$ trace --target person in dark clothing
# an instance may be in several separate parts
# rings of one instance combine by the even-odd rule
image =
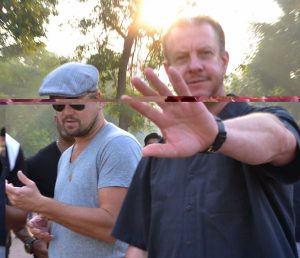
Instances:
[[[5,191],[5,182],[6,176],[5,167],[3,166],[2,157],[3,150],[5,149],[5,130],[4,132],[2,128],[1,130],[0,139],[0,150],[1,156],[0,154],[1,163],[0,161],[1,166],[0,175],[0,256],[1,258],[5,256],[6,250],[5,252],[6,246],[6,236],[5,215],[6,198]]]
[[[5,193],[4,182],[6,180],[16,186],[23,186],[17,177],[17,172],[20,170],[25,170],[25,165],[23,152],[21,148],[19,143],[8,134],[6,132],[5,127],[2,127],[0,131],[0,169],[1,173],[0,178],[1,182],[0,191],[0,221],[0,245],[2,250],[0,250],[0,254],[6,253],[6,256],[8,256],[11,241],[10,230],[17,231],[21,229],[26,223],[26,213],[20,209],[13,206],[11,206]]]
[[[300,257],[300,182],[298,182],[294,184],[294,208],[296,221],[296,225],[295,229],[297,245],[298,254]]]
[[[113,231],[113,236],[129,244],[126,258],[164,258],[168,257],[177,258],[293,258],[298,257],[296,247],[292,198],[292,186],[300,177],[300,131],[297,124],[284,108],[276,107],[257,107],[242,103],[214,102],[207,103],[197,102],[182,102],[174,103],[163,101],[156,102],[160,109],[144,102],[140,102],[129,96],[122,96],[124,101],[155,123],[162,132],[164,143],[150,144],[143,148],[143,156],[132,181]],[[144,96],[161,96],[163,100],[175,93],[180,96],[226,96],[223,82],[230,56],[225,49],[225,39],[223,30],[219,23],[206,15],[180,20],[171,26],[164,37],[163,43],[165,58],[165,68],[173,88],[171,91],[156,75],[152,69],[145,69],[145,75],[152,88],[139,78],[133,78],[132,83]]]
[[[162,137],[158,134],[156,132],[152,132],[154,133],[151,133],[145,136],[144,141],[145,146],[149,144],[156,143],[160,141]]]

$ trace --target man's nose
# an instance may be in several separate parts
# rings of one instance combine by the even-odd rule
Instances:
[[[194,54],[190,56],[190,58],[189,67],[190,71],[194,71],[203,70],[203,63],[201,59],[196,55]]]
[[[68,104],[67,103],[63,111],[65,114],[72,113],[74,113],[74,109]]]

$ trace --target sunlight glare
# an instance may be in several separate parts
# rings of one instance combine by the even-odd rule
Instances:
[[[265,22],[270,23],[274,22],[281,16],[282,12],[277,3],[273,0],[249,0],[245,1],[235,0],[171,0],[143,0],[143,6],[141,7],[140,22],[145,26],[164,30],[175,20],[182,16],[193,16],[201,14],[210,15],[222,24],[226,37],[226,47],[230,54],[229,71],[231,71],[240,64],[244,62],[245,58],[254,53],[257,42],[251,29],[251,24],[258,22]],[[69,24],[68,20],[77,18],[89,17],[95,4],[100,0],[89,0],[83,3],[78,0],[59,0],[58,10],[60,16],[50,17],[50,23],[47,27],[47,49],[54,52],[59,55],[68,56],[73,56],[77,45],[85,43],[92,42],[93,38],[88,36],[83,36]],[[188,1],[190,3],[194,2],[195,6],[187,5]]]
[[[177,19],[180,12],[180,8],[181,8],[184,2],[184,0],[179,0],[175,1],[173,0],[144,0],[143,5],[141,11],[141,22],[146,25],[153,27],[157,29],[166,29],[171,23]]]
[[[182,16],[186,16],[189,17],[201,14],[211,16],[221,23],[226,35],[226,48],[230,54],[229,71],[231,71],[246,59],[246,57],[254,53],[257,42],[251,29],[251,24],[258,22],[265,22],[270,23],[275,22],[282,13],[278,5],[272,0],[250,0],[246,1],[234,0],[229,0],[225,1],[219,0],[201,0],[197,1],[181,0],[144,0],[144,5],[141,14],[141,19],[143,23],[154,28],[164,30],[175,20]],[[195,6],[187,5],[187,2],[195,2]]]

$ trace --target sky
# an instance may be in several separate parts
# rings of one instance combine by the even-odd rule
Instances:
[[[272,0],[199,0],[194,8],[187,8],[184,4],[185,0],[144,0],[143,21],[153,26],[166,27],[171,22],[178,17],[178,7],[183,9],[183,15],[190,15],[205,14],[211,16],[220,22],[223,27],[226,38],[226,47],[230,55],[229,72],[231,71],[244,61],[244,59],[255,51],[256,42],[251,31],[251,24],[255,22],[264,22],[271,23],[276,21],[281,16],[281,11],[277,4]],[[58,7],[59,15],[55,17],[51,17],[49,25],[47,27],[48,32],[47,35],[48,40],[46,42],[48,50],[59,55],[68,56],[73,56],[76,45],[84,42],[88,39],[81,36],[80,33],[72,28],[68,21],[73,21],[84,17],[88,17],[94,5],[97,0],[90,0],[86,3],[79,3],[79,0],[60,0]]]

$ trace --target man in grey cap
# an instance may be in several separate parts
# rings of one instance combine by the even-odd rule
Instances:
[[[67,63],[52,71],[44,80],[39,90],[39,95],[46,95],[58,100],[53,106],[57,113],[57,117],[67,133],[75,138],[75,143],[62,154],[58,166],[58,175],[55,188],[54,199],[49,198],[41,195],[34,182],[28,179],[21,171],[18,175],[20,180],[25,186],[20,188],[7,184],[6,191],[12,203],[18,207],[28,211],[33,211],[40,214],[29,222],[30,231],[37,237],[49,242],[49,258],[114,257],[124,257],[126,245],[111,237],[111,231],[135,169],[140,157],[140,145],[133,136],[105,120],[102,109],[104,104],[100,102],[100,94],[98,90],[98,71],[94,66],[80,63]],[[76,99],[76,103],[66,103],[61,99]],[[50,231],[48,231],[48,221],[52,221]]]

